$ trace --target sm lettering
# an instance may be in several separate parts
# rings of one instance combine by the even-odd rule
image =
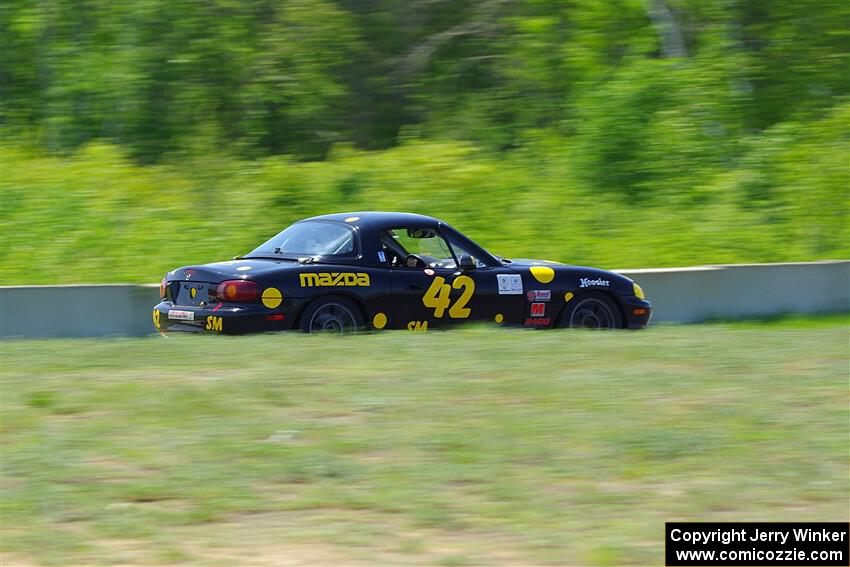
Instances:
[[[321,287],[344,286],[353,286],[370,287],[370,278],[368,273],[299,273],[301,287]]]
[[[428,321],[410,321],[407,326],[407,331],[418,332],[423,332],[428,330]]]
[[[223,322],[222,317],[216,316],[207,316],[205,329],[214,331],[221,332],[223,328]]]

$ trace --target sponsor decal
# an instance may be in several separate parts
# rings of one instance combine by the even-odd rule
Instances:
[[[547,302],[551,300],[551,290],[532,290],[527,293],[527,298],[529,302],[542,301]]]
[[[269,309],[274,309],[278,307],[282,302],[283,298],[281,293],[278,289],[273,287],[269,287],[264,290],[262,294],[261,298],[263,305]]]
[[[554,279],[555,275],[555,271],[551,267],[545,266],[541,266],[535,265],[530,268],[530,272],[535,279],[541,283],[546,284],[550,282]]]
[[[383,329],[386,325],[388,320],[386,314],[379,312],[373,318],[373,327],[376,329]]]
[[[541,317],[545,316],[545,309],[546,303],[531,303],[531,317]]]
[[[377,254],[377,256],[380,262],[386,262],[386,257],[384,252],[383,251],[379,251]]]
[[[301,287],[320,287],[347,286],[370,287],[370,278],[368,273],[335,273],[303,273],[299,274]]]
[[[580,286],[581,288],[594,287],[610,287],[610,281],[603,279],[579,278]]]
[[[497,274],[498,290],[498,295],[519,295],[523,293],[523,284],[521,275],[517,274]]]
[[[214,316],[208,316],[206,320],[206,324],[205,329],[215,331],[221,332],[223,327],[223,321],[222,317]]]
[[[193,274],[195,272],[192,270],[186,270],[184,273],[186,281],[187,280],[189,280]]]
[[[168,310],[168,319],[175,320],[194,321],[194,311],[176,310]]]
[[[407,326],[407,330],[413,332],[424,332],[428,330],[428,321],[410,321]]]
[[[459,276],[453,280],[452,284],[445,283],[445,278],[437,275],[423,296],[422,302],[425,307],[434,309],[434,318],[441,318],[447,308],[450,318],[468,318],[472,310],[466,306],[474,293],[475,283],[469,276]],[[451,305],[451,289],[463,289],[460,297]]]
[[[526,318],[524,322],[524,326],[549,326],[551,319],[549,318]]]

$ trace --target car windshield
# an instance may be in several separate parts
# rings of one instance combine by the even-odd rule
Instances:
[[[287,256],[351,256],[355,253],[353,228],[332,222],[318,221],[307,221],[297,223],[290,226],[252,251],[245,257],[278,255]]]

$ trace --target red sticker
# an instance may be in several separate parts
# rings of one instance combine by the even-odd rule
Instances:
[[[531,317],[541,317],[545,316],[545,309],[546,303],[531,303]]]
[[[524,326],[550,326],[551,318],[526,318],[524,322]]]

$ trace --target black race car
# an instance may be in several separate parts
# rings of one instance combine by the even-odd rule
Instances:
[[[643,328],[650,321],[651,307],[639,285],[623,275],[592,268],[565,265],[548,261],[509,259],[494,256],[444,222],[434,218],[415,214],[378,212],[357,212],[319,216],[296,222],[248,254],[229,261],[179,268],[167,273],[160,285],[161,302],[153,308],[153,324],[159,332],[185,331],[233,334],[298,329],[308,332],[345,332],[363,329],[402,329],[422,331],[465,321],[490,321],[498,324],[530,327]]]

